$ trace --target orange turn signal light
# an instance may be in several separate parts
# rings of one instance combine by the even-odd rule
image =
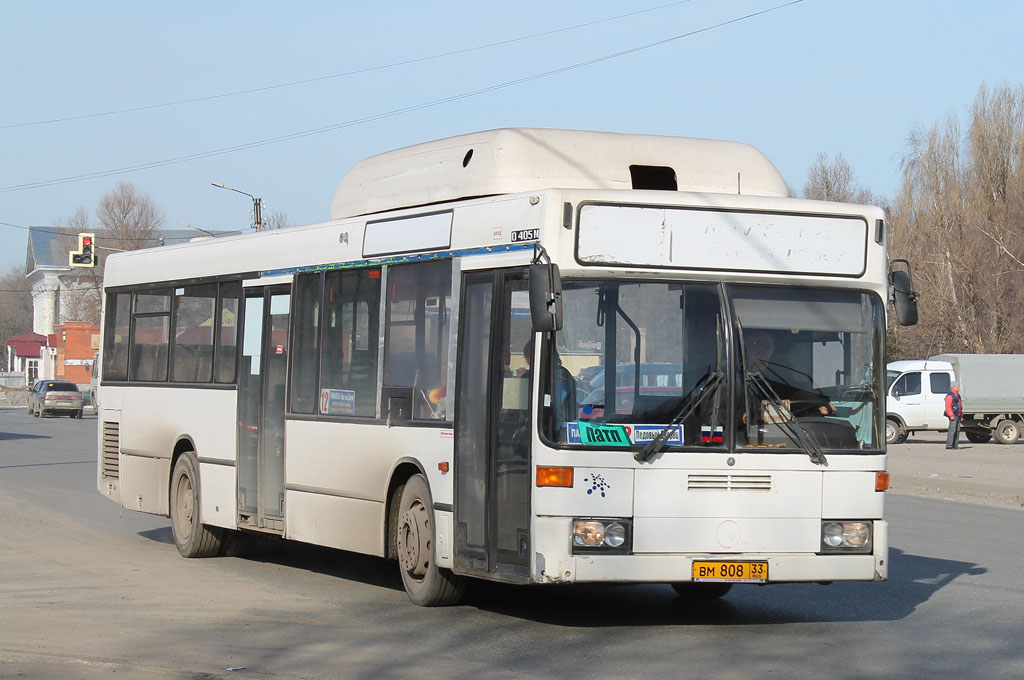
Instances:
[[[570,467],[548,467],[538,466],[536,472],[536,485],[539,487],[572,487],[574,482],[574,468]]]
[[[890,487],[890,474],[886,471],[877,471],[876,473],[875,490],[880,492],[888,490]]]

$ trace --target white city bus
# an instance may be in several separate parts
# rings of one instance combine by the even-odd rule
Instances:
[[[643,582],[672,584],[681,595],[719,597],[734,584],[886,579],[888,563],[883,498],[887,483],[884,434],[884,337],[886,302],[893,287],[902,322],[914,322],[908,271],[888,269],[883,214],[878,208],[794,199],[771,162],[749,145],[711,140],[538,129],[504,129],[455,137],[382,154],[361,162],[341,181],[326,223],[111,255],[106,261],[98,489],[127,509],[169,516],[178,550],[187,557],[215,556],[242,533],[256,533],[396,559],[410,599],[423,606],[456,602],[469,576],[515,583]]]

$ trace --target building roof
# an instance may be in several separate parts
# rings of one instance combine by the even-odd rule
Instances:
[[[41,348],[47,346],[47,336],[31,332],[14,337],[7,341],[7,345],[13,347],[16,354],[22,357],[39,357]]]
[[[31,272],[39,268],[55,268],[70,269],[68,261],[68,253],[77,247],[77,236],[65,233],[55,227],[49,227],[29,226],[29,232],[26,263],[26,272]]]
[[[26,273],[42,268],[71,271],[68,260],[70,252],[78,247],[77,233],[66,233],[66,230],[50,226],[30,226],[26,258]],[[222,232],[203,232],[190,229],[178,229],[176,230],[159,230],[152,240],[151,246],[170,245],[184,243],[196,238],[211,235],[215,236],[234,235],[238,231]],[[111,237],[103,230],[97,228],[94,232],[101,262],[105,254],[110,254]]]

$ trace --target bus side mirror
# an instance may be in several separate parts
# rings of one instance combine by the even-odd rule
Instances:
[[[529,293],[532,327],[535,332],[547,332],[560,330],[562,326],[562,288],[558,265],[547,263],[529,265]]]
[[[898,259],[892,261],[890,265],[889,280],[890,288],[898,323],[903,326],[909,326],[916,325],[918,321],[918,295],[913,289],[910,265],[907,260]],[[907,266],[905,271],[892,268],[898,263],[902,263]]]

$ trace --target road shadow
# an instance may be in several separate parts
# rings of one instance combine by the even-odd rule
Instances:
[[[60,461],[40,463],[32,463],[5,465],[0,465],[0,469],[21,468],[48,467],[71,465],[96,465],[96,459],[88,459],[90,460],[78,461]]]
[[[566,627],[587,628],[686,625],[759,625],[789,623],[897,621],[908,617],[934,594],[958,578],[979,576],[989,571],[978,564],[914,555],[891,547],[889,580],[885,582],[842,582],[829,585],[813,584],[736,585],[724,598],[713,600],[683,599],[667,584],[591,584],[518,586],[479,580],[469,580],[465,598],[460,606],[534,622]],[[315,573],[395,591],[403,589],[396,561],[277,539],[258,538],[241,546],[228,546],[228,556]],[[156,542],[174,544],[170,528],[160,528],[138,534]]]
[[[214,559],[235,558],[301,570],[341,579],[398,590],[403,588],[396,563],[382,558],[270,537],[238,532],[226,539],[221,555]],[[159,543],[174,545],[172,529],[168,526],[137,533],[140,537]]]
[[[169,526],[150,530],[138,532],[138,536],[155,542],[174,545],[174,541],[171,528]]]
[[[568,627],[643,626],[691,624],[698,625],[753,625],[787,623],[894,621],[906,618],[935,593],[958,578],[984,574],[988,569],[969,563],[907,554],[897,549],[890,549],[889,581],[883,582],[842,582],[829,585],[805,584],[736,585],[723,599],[706,601],[680,598],[669,585],[608,586],[604,585],[541,586],[520,588],[498,584],[486,584],[474,588],[474,606],[490,611],[533,621]]]
[[[47,435],[34,434],[25,432],[0,432],[0,441],[10,441],[24,439],[50,439],[51,437]]]

